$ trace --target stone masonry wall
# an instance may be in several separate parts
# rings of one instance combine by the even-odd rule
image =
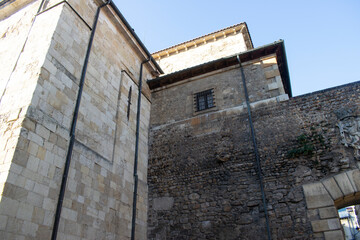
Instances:
[[[165,57],[160,58],[162,59],[156,59],[159,64],[163,70],[166,74],[174,72],[194,66],[199,64],[208,62],[220,58],[229,56],[233,54],[249,50],[246,45],[245,40],[245,36],[240,30],[239,32],[233,33],[218,39],[212,41],[206,42],[198,46],[192,47],[175,54]]]
[[[264,213],[253,147],[246,109],[239,109],[235,111],[212,112],[164,125],[153,127],[150,134],[149,179],[149,202],[150,206],[148,239],[267,239]],[[308,211],[309,198],[304,196],[303,185],[317,182],[350,170],[359,168],[358,162],[355,158],[354,149],[341,145],[337,118],[334,111],[343,108],[358,108],[360,101],[360,82],[293,98],[287,101],[262,105],[252,105],[253,119],[261,162],[272,239],[335,239],[341,239],[341,226],[332,208]],[[288,153],[300,148],[297,136],[305,136],[314,150],[312,155],[302,154],[290,156]],[[323,230],[329,231],[324,235]]]
[[[54,11],[51,15],[46,13],[37,17],[32,28],[29,33],[29,19],[33,18],[39,3],[35,3],[26,7],[17,13],[2,21],[5,25],[9,23],[7,31],[3,34],[2,47],[9,46],[6,55],[1,55],[4,59],[8,55],[11,72],[4,71],[4,77],[1,81],[7,81],[3,89],[0,105],[1,131],[1,177],[1,186],[0,191],[1,195],[0,212],[1,223],[0,236],[4,239],[20,239],[27,235],[30,239],[36,237],[36,231],[41,232],[38,222],[39,208],[42,213],[41,225],[46,225],[50,217],[47,206],[48,201],[44,198],[49,194],[49,179],[54,175],[54,171],[48,171],[48,161],[37,162],[36,169],[33,168],[35,158],[44,159],[47,145],[41,136],[47,136],[48,132],[43,126],[37,126],[27,118],[29,106],[33,100],[39,101],[33,97],[41,71],[51,40],[53,32],[56,27],[60,11]],[[23,50],[26,37],[21,35],[23,31],[28,34],[27,41]],[[13,36],[17,33],[21,33],[18,38]],[[12,41],[16,47],[20,49],[12,48]],[[16,18],[17,24],[11,25]],[[13,60],[18,58],[17,65]],[[26,17],[18,19],[18,15]],[[27,129],[31,129],[30,133]]]
[[[54,217],[69,141],[69,133],[82,69],[90,34],[90,30],[97,5],[94,1],[71,1],[57,5],[58,1],[48,1],[46,7],[54,7],[38,15],[18,64],[10,80],[1,103],[1,130],[6,137],[6,157],[2,158],[1,174],[0,231],[0,238],[9,239],[49,239],[53,228]],[[133,180],[135,133],[139,71],[142,58],[116,18],[109,9],[102,9],[100,16],[90,57],[80,108],[76,133],[76,137],[61,216],[58,237],[62,239],[130,239],[134,181]],[[150,114],[149,90],[145,82],[151,76],[149,67],[145,66],[143,75],[144,87],[142,96],[138,170],[139,180],[137,208],[136,235],[138,239],[146,239],[147,210],[148,206],[147,193],[147,171],[148,129]],[[129,119],[127,118],[128,98],[130,86],[132,90]],[[85,21],[79,18],[74,9],[79,11]]]
[[[152,107],[151,118],[151,124],[155,126],[191,118],[198,114],[202,114],[203,112],[197,113],[194,102],[194,96],[196,93],[210,89],[214,89],[214,101],[216,107],[208,110],[209,112],[245,106],[243,99],[245,98],[242,86],[240,66],[236,65],[230,67],[199,76],[184,80],[184,81],[170,85],[164,88],[154,89],[152,92],[152,98],[154,103]],[[244,73],[247,80],[249,97],[251,102],[259,102],[271,100],[280,101],[283,99],[287,99],[287,95],[285,94],[277,64],[276,55],[270,55],[262,58],[242,63],[244,69]],[[163,104],[165,98],[167,104]]]
[[[16,63],[18,57],[22,49],[29,31],[36,12],[39,7],[40,2],[35,2],[25,7],[16,13],[9,17],[0,21],[0,63],[1,67],[0,82],[0,94],[2,95],[12,72]],[[4,9],[0,10],[4,12]]]

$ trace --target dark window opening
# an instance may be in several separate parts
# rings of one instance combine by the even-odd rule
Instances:
[[[127,120],[129,120],[130,113],[131,99],[132,87],[131,85],[129,91],[128,95],[128,99],[127,114]]]
[[[212,89],[208,89],[210,90],[203,91],[195,94],[194,99],[195,101],[196,111],[200,111],[215,107],[214,96],[214,90]]]

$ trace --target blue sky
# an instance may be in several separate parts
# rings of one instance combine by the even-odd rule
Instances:
[[[274,1],[256,0],[252,1],[232,0],[213,1],[167,0],[149,1],[151,0],[126,1],[114,0],[116,5],[128,21],[150,52],[154,52],[171,46],[241,22],[247,22],[255,48],[284,38],[287,55],[293,95],[299,95],[360,80],[360,0],[330,0]]]

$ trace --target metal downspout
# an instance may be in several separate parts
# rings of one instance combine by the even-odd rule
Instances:
[[[70,133],[70,140],[67,154],[64,169],[60,190],[55,216],[54,222],[51,239],[56,240],[60,221],[60,217],[62,208],[63,201],[66,188],[67,179],[72,155],[73,148],[75,140],[75,132],[78,115],[85,78],[92,45],[94,37],[99,16],[101,8],[109,4],[111,0],[102,5],[98,7],[95,15],[91,33],[83,66],[80,80],[78,94],[74,111]]]
[[[138,163],[138,153],[139,137],[140,119],[141,101],[142,81],[143,64],[147,63],[152,59],[150,58],[141,63],[140,68],[139,84],[138,89],[138,99],[137,108],[136,129],[136,135],[134,163],[134,175],[133,173],[134,179],[134,187],[133,198],[132,217],[131,238],[131,240],[135,240],[135,236],[136,218],[137,195],[138,181],[137,169]]]
[[[259,154],[256,139],[255,132],[252,119],[251,111],[248,93],[246,83],[244,71],[241,63],[239,55],[237,55],[237,59],[239,63],[240,67],[243,86],[245,95],[249,121],[251,132],[253,145],[256,159],[257,170],[260,183],[261,192],[265,215],[266,221],[266,226],[267,230],[268,240],[271,240],[271,234],[269,224],[269,223],[266,200],[263,184],[262,173]]]

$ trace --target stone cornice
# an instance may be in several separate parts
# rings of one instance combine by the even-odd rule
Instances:
[[[237,24],[203,36],[187,41],[154,53],[152,55],[155,60],[158,60],[180,52],[188,50],[188,49],[196,47],[228,37],[242,33],[243,34],[247,49],[249,50],[253,48],[253,46],[246,22],[242,22],[244,23]]]

